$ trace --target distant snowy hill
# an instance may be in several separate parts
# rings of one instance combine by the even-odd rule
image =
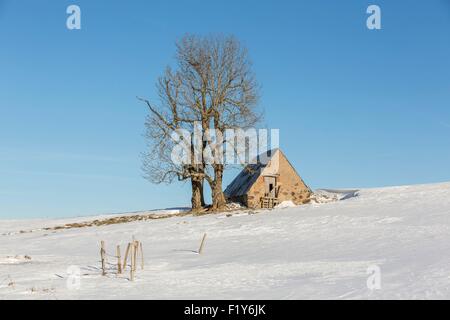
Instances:
[[[42,228],[88,220],[82,218],[63,220],[15,221],[0,221],[0,299],[250,299],[418,299],[437,298],[450,299],[450,182],[441,184],[353,190],[340,197],[335,190],[322,190],[314,203],[298,207],[287,206],[270,211],[250,210],[195,217],[184,216],[64,230],[46,230]],[[133,236],[142,241],[145,259],[145,270],[137,269],[135,282],[128,281],[128,270],[122,275],[116,276],[115,246],[121,244],[122,252]],[[99,251],[101,239],[106,242],[108,276],[101,276]],[[203,234],[208,233],[202,255],[196,254]],[[378,276],[380,287],[367,287],[368,278]],[[80,270],[79,289],[74,280]]]

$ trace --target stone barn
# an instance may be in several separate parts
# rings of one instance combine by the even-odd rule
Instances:
[[[225,196],[228,201],[238,202],[250,208],[272,208],[281,202],[289,200],[298,205],[308,203],[312,194],[311,189],[307,186],[283,153],[280,149],[275,149],[257,156],[257,163],[247,165],[225,190]]]

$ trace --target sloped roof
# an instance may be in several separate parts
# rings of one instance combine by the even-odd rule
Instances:
[[[275,154],[278,149],[274,149],[267,152],[265,152],[257,156],[256,163],[247,165],[231,183],[227,187],[224,192],[226,197],[235,197],[244,195],[247,193],[269,163],[271,159]]]

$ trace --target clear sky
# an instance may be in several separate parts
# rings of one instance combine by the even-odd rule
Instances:
[[[191,1],[23,0],[0,0],[0,218],[59,217],[140,210],[189,205],[189,186],[178,183],[171,186],[153,185],[142,178],[140,153],[145,151],[144,122],[148,110],[135,99],[136,94],[156,100],[155,82],[167,64],[172,64],[175,50],[174,42],[185,33],[204,34],[212,33],[233,34],[249,49],[256,75],[262,87],[261,105],[266,115],[264,127],[280,129],[280,146],[310,187],[369,187],[450,181],[450,0],[412,1],[297,1],[214,1]],[[366,9],[371,4],[379,4],[382,14],[382,30],[368,30]],[[82,30],[68,30],[66,9],[71,3],[81,7]],[[226,176],[227,183],[236,172]]]

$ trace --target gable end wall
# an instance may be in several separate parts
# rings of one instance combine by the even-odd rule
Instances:
[[[311,195],[311,191],[304,183],[282,152],[280,152],[279,163],[279,175],[278,182],[281,186],[279,197],[280,202],[286,201],[290,200],[297,205],[308,203]],[[253,185],[247,194],[246,205],[251,208],[260,208],[260,199],[264,194],[265,191],[264,178],[261,174]]]

